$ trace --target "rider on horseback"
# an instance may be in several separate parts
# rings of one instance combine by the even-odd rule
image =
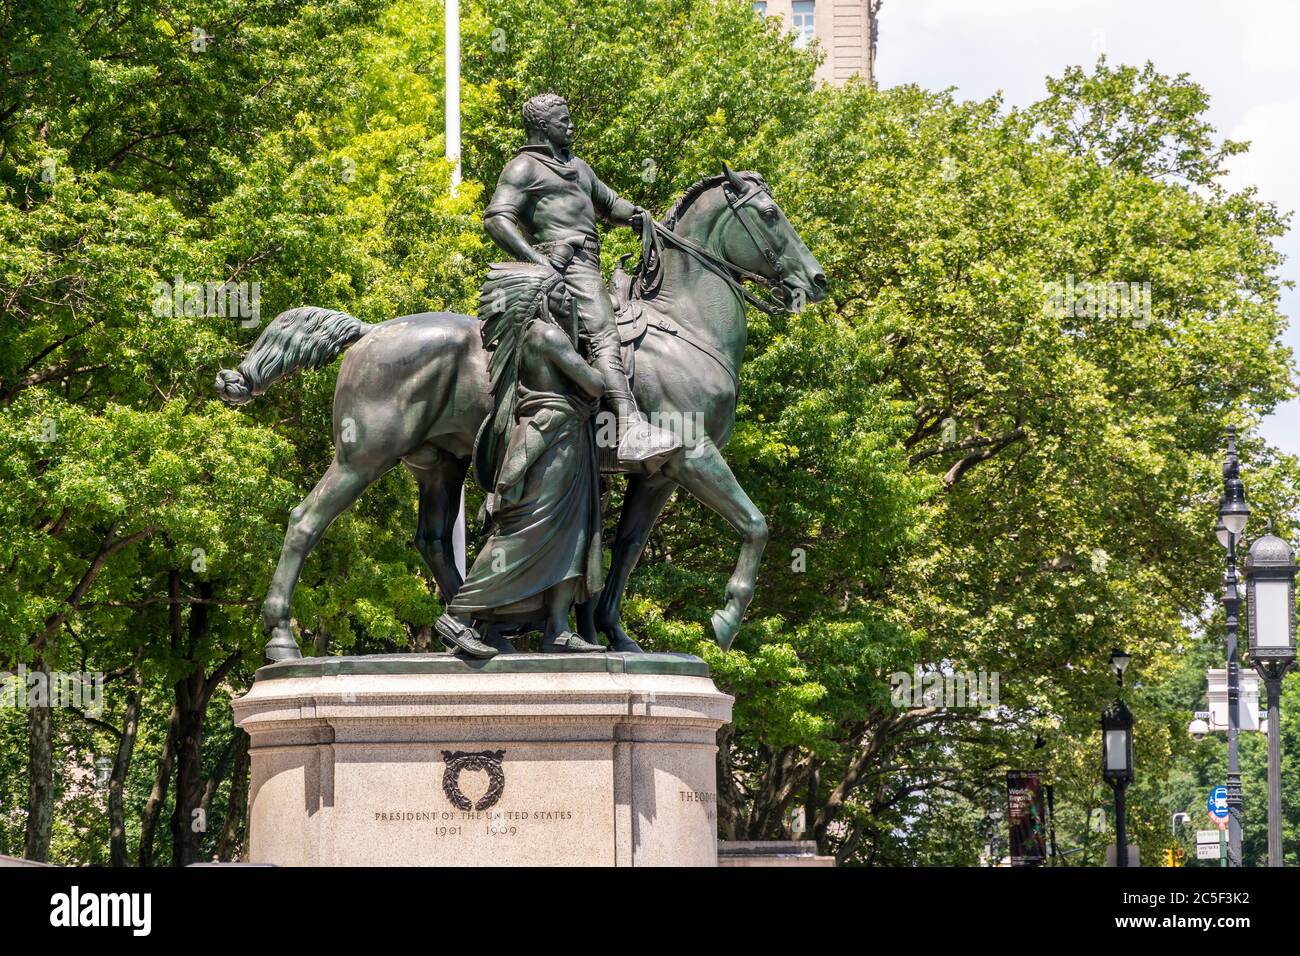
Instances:
[[[522,110],[527,142],[504,168],[484,217],[485,232],[505,251],[520,261],[536,263],[563,275],[563,283],[574,304],[590,360],[604,381],[605,395],[617,418],[619,464],[650,472],[682,445],[676,436],[641,419],[622,362],[615,313],[601,273],[596,216],[616,225],[637,226],[649,213],[622,198],[598,178],[587,163],[570,153],[575,129],[564,98],[548,93],[528,99]]]

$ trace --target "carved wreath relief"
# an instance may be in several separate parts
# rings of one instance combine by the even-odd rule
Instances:
[[[446,764],[442,780],[443,790],[449,801],[457,808],[463,811],[480,811],[488,809],[497,803],[504,792],[505,778],[502,763],[505,750],[473,752],[445,751],[441,752]],[[489,779],[488,791],[476,802],[471,802],[459,788],[460,775],[466,770],[487,772]]]

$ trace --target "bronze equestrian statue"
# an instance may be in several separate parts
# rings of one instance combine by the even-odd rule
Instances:
[[[678,485],[726,519],[741,537],[741,550],[726,589],[726,604],[711,616],[718,645],[729,648],[753,595],[757,569],[768,535],[764,517],[737,482],[721,453],[733,430],[746,333],[746,306],[796,309],[825,297],[827,278],[757,173],[729,170],[693,184],[660,223],[618,198],[569,152],[573,124],[556,96],[528,119],[530,144],[552,150],[542,161],[525,160],[568,184],[567,163],[589,197],[590,211],[573,191],[561,202],[584,226],[559,235],[548,219],[539,230],[550,251],[531,248],[522,230],[558,208],[546,205],[545,191],[508,166],[484,227],[515,256],[556,272],[576,307],[580,334],[618,417],[619,469],[628,472],[628,485],[613,546],[612,564],[600,593],[578,608],[578,638],[591,645],[604,634],[612,651],[640,651],[619,622],[623,592],[657,517]],[[496,410],[481,320],[456,313],[420,313],[370,325],[342,312],[302,306],[275,317],[236,369],[220,371],[216,389],[226,401],[242,405],[294,370],[320,367],[348,348],[336,382],[333,423],[335,458],[310,494],[292,511],[281,554],[262,609],[269,660],[301,656],[290,623],[292,595],[306,557],[329,525],[371,484],[400,461],[416,479],[420,494],[416,543],[449,607],[462,586],[451,548],[460,492],[473,455],[478,482],[492,492],[482,461]],[[634,281],[617,272],[614,284],[619,311],[616,338],[634,349],[630,405],[617,394],[623,364],[609,347],[607,303],[592,287],[599,259],[584,225],[592,214],[643,227],[642,269]],[[555,268],[569,253],[582,257],[577,274]],[[667,440],[635,412],[639,406],[673,435]],[[490,316],[497,304],[480,300],[480,314]],[[767,295],[749,292],[745,280],[763,287]]]

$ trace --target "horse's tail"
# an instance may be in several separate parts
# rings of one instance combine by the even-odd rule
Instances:
[[[221,398],[232,405],[244,404],[261,394],[273,383],[300,369],[314,369],[327,364],[374,327],[340,311],[307,306],[283,311],[269,324],[235,370],[221,369],[216,380],[216,389]]]

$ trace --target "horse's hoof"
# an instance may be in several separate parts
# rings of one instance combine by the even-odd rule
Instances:
[[[271,639],[264,648],[264,657],[271,662],[298,659],[302,657],[301,651],[290,627],[286,625],[281,625],[274,628]]]
[[[724,652],[729,649],[739,629],[739,619],[730,615],[724,610],[714,611],[711,617],[711,624],[718,645]]]
[[[617,619],[609,627],[601,629],[608,639],[608,651],[616,653],[643,653],[644,649],[631,637],[623,629]]]
[[[610,638],[608,650],[615,653],[644,653],[644,649],[640,646],[638,642],[625,634],[619,639]]]

